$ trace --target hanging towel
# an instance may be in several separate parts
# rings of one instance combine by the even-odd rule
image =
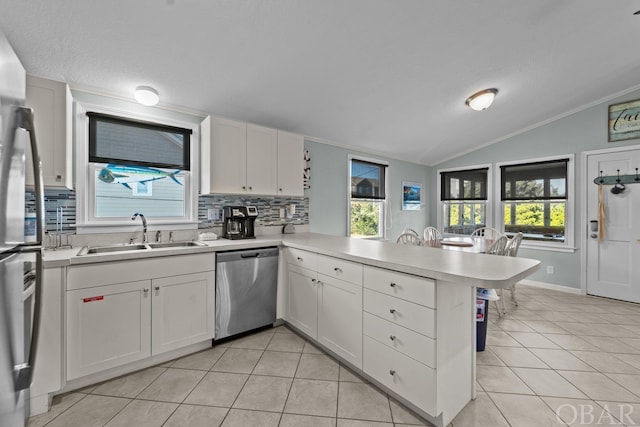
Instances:
[[[598,230],[598,240],[602,242],[605,238],[605,222],[606,218],[605,213],[604,190],[604,185],[600,184],[598,187],[598,221],[599,225]]]

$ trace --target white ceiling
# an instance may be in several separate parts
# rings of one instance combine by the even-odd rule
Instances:
[[[130,98],[136,85],[151,85],[161,93],[161,104],[228,117],[304,134],[313,138],[430,166],[640,86],[640,17],[632,14],[640,9],[640,0],[232,0],[0,0],[0,25],[30,73]],[[493,107],[483,112],[472,111],[463,104],[468,95],[491,86],[500,89]]]

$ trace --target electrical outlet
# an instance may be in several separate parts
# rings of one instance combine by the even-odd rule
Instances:
[[[216,208],[211,208],[207,210],[208,220],[212,220],[217,221],[221,220],[220,215],[220,209]]]
[[[554,274],[554,266],[547,266],[547,274]]]

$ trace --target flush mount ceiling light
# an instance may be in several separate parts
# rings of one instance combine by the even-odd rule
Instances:
[[[477,111],[481,111],[486,109],[492,104],[495,97],[498,92],[498,90],[494,88],[484,90],[480,91],[472,95],[466,100],[465,104],[472,109]]]
[[[148,86],[138,86],[135,90],[134,96],[137,101],[142,104],[146,106],[152,106],[158,104],[159,100],[159,95],[157,91],[153,88]]]

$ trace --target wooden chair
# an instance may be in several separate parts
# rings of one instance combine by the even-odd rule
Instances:
[[[505,256],[516,257],[521,243],[523,238],[523,233],[519,232],[510,239],[507,245]],[[516,297],[516,284],[513,284],[510,288],[511,300],[517,308],[518,304]],[[500,295],[503,300],[503,308],[505,307],[504,300],[504,289],[501,289],[501,295]]]
[[[411,232],[407,233],[403,233],[399,235],[396,241],[396,243],[403,244],[419,246],[424,246],[424,242],[417,234],[409,233]]]
[[[471,233],[470,238],[484,238],[494,240],[498,240],[503,234],[497,230],[493,228],[489,227],[483,227],[475,230]]]
[[[416,231],[410,228],[405,228],[402,233],[409,233],[413,234],[418,237],[419,237],[419,233]]]
[[[437,228],[430,226],[429,226],[424,229],[423,234],[423,238],[425,242],[440,240],[442,240],[442,235]]]
[[[507,236],[502,235],[493,241],[493,242],[489,248],[486,253],[496,255],[506,255],[508,240]]]
[[[492,244],[486,253],[494,255],[505,255],[507,247],[508,241],[508,237],[503,235],[496,239]],[[504,300],[503,290],[501,288],[500,300],[501,298],[503,307],[501,312],[499,301],[494,301],[498,317],[502,317],[502,316],[506,311],[505,307]]]

